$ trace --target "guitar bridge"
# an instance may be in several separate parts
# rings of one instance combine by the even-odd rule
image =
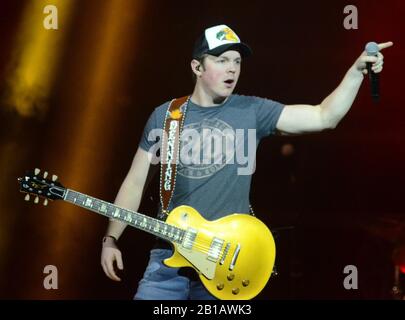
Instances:
[[[235,251],[233,256],[232,259],[231,263],[229,267],[229,270],[232,271],[234,269],[238,256],[240,252],[241,246],[242,245],[238,244]]]

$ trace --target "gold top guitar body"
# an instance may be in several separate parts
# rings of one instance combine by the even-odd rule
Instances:
[[[252,216],[245,214],[233,214],[214,221],[206,221],[194,208],[187,206],[180,206],[171,211],[166,222],[187,231],[189,239],[184,240],[180,243],[173,243],[175,250],[173,256],[163,262],[170,267],[178,267],[189,266],[194,268],[199,274],[201,280],[210,293],[220,299],[250,299],[256,296],[265,286],[271,274],[275,259],[275,244],[271,233],[264,223]]]

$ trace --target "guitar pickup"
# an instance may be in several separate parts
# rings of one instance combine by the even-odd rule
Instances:
[[[220,261],[220,265],[223,265],[225,261],[227,255],[231,244],[229,243],[227,243],[226,248],[225,246],[224,252]]]
[[[184,239],[182,243],[183,248],[188,249],[192,249],[197,234],[197,230],[193,229],[194,228],[189,228],[186,233]]]
[[[217,262],[220,256],[224,242],[224,240],[216,238],[213,238],[208,254],[207,259],[214,262]]]

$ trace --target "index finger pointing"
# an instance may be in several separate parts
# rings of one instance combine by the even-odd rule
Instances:
[[[379,50],[380,50],[393,46],[393,42],[390,41],[388,42],[378,44]]]

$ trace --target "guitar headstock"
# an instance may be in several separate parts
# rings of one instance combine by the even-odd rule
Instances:
[[[39,197],[44,198],[43,204],[46,205],[48,204],[48,200],[59,200],[63,198],[67,189],[61,185],[57,180],[59,178],[55,175],[52,175],[51,179],[47,179],[49,173],[45,171],[41,174],[41,170],[36,168],[34,171],[29,171],[22,177],[18,178],[20,186],[20,192],[26,193],[25,200],[28,201],[30,200],[30,195],[35,195],[34,203],[39,203]]]

